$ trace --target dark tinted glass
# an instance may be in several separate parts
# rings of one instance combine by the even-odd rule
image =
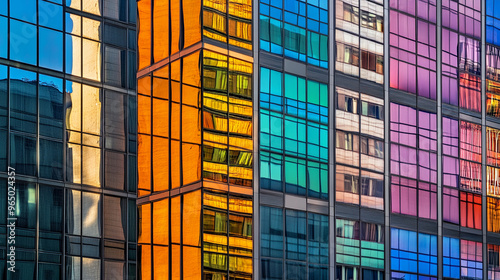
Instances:
[[[11,129],[32,133],[36,133],[37,111],[36,92],[37,88],[36,77],[35,73],[11,67],[10,70],[10,95],[11,117]]]
[[[10,166],[15,168],[17,174],[21,174],[25,175],[36,176],[36,139],[33,137],[22,136],[22,135],[11,134],[10,151],[11,160]]]
[[[40,139],[40,177],[45,178],[57,180],[63,180],[63,146],[61,142],[50,141],[44,139]]]
[[[62,79],[55,78],[50,76],[40,75],[39,78],[39,97],[40,119],[39,121],[40,135],[61,139],[62,141],[62,134],[64,116],[63,97],[63,84]]]

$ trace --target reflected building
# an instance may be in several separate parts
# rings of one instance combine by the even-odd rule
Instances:
[[[4,0],[0,5],[0,197],[7,198],[7,168],[16,168],[16,273],[7,272],[7,199],[0,203],[0,279],[136,279],[137,238],[136,231],[137,164],[136,63],[136,1],[92,0],[20,0]]]
[[[261,0],[257,1],[223,0],[139,0],[138,5],[139,16],[138,47],[138,201],[139,208],[138,275],[141,279],[263,279],[267,280],[292,279],[381,280],[386,279],[499,279],[500,213],[499,161],[500,125],[500,36],[500,0],[391,1],[375,0]]]

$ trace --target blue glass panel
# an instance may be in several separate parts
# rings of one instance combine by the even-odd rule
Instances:
[[[8,78],[7,73],[8,67],[3,65],[0,65],[0,129],[3,128],[7,128],[7,120],[8,112],[7,114],[8,104],[8,90],[7,92]],[[2,143],[1,140],[0,143]]]
[[[283,262],[280,260],[261,259],[261,264],[261,278],[259,279],[266,280],[274,280],[283,279]]]
[[[62,134],[64,116],[63,99],[63,83],[61,79],[44,75],[39,75],[39,88],[40,128],[40,135],[47,136],[54,138],[58,138],[62,140],[63,132]]]
[[[39,55],[39,66],[59,71],[63,71],[63,37],[62,33],[52,30],[44,28],[39,28]]]
[[[30,64],[35,65],[37,61],[37,30],[36,26],[15,20],[10,20],[10,59]]]
[[[261,256],[277,257],[279,258],[283,257],[283,213],[281,208],[274,208],[262,206],[261,209]]]
[[[287,259],[300,260],[306,260],[306,245],[307,227],[306,220],[306,216],[305,212],[290,210],[287,209],[286,212],[286,255]],[[299,279],[306,279],[305,278],[296,278]]]
[[[63,23],[63,11],[62,6],[41,0],[39,0],[39,11],[38,15],[39,19],[39,25],[55,29],[62,31]]]
[[[0,1],[0,15],[4,15],[7,16],[8,14],[8,4],[7,6],[8,1]]]
[[[22,136],[22,135],[11,134],[10,141],[10,166],[16,169],[16,173],[25,175],[36,176],[36,139],[33,137]]]
[[[36,0],[10,0],[10,15],[12,18],[16,18],[18,19],[36,24],[37,17],[36,4]],[[1,1],[4,2],[5,0]]]
[[[3,58],[7,58],[8,34],[8,21],[6,17],[1,17],[0,15],[0,57]]]
[[[32,72],[11,67],[10,70],[10,105],[11,109],[10,122],[11,129],[32,133],[36,133],[37,113],[37,104],[36,100],[37,90],[36,74]]]
[[[3,144],[5,145],[0,145],[0,166],[1,170],[3,170],[7,171],[7,145]],[[5,130],[0,130],[0,143],[7,143],[8,141],[7,131]]]

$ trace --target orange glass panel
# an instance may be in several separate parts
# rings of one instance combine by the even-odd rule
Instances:
[[[181,186],[180,161],[181,156],[180,151],[180,141],[175,140],[171,140],[171,159],[170,163],[171,169],[171,189],[176,188]]]
[[[189,105],[195,107],[200,107],[201,89],[199,88],[193,87],[186,85],[182,84],[182,100],[183,104]]]
[[[151,95],[151,76],[145,76],[143,77],[138,79],[137,84],[137,91],[140,95],[141,94],[149,96]]]
[[[98,187],[102,186],[101,185],[101,149],[91,147],[83,146],[82,149],[82,184]]]
[[[208,206],[225,210],[229,209],[228,208],[228,202],[227,195],[223,194],[219,194],[206,192],[203,195],[203,202],[205,206]]]
[[[153,98],[153,135],[165,137],[169,137],[169,131],[168,133],[169,125],[169,101],[161,99]]]
[[[200,57],[200,51],[196,51],[195,53],[191,54],[190,55],[183,58],[183,67],[182,80],[183,84],[186,84],[194,86],[199,87],[201,86]]]
[[[183,236],[183,245],[201,246],[200,228],[201,216],[201,191],[199,190],[191,193],[184,194],[183,209],[183,223],[184,227]]]
[[[138,134],[138,192],[139,196],[143,196],[149,194],[151,189],[151,137],[147,135]]]
[[[246,199],[244,198],[234,197],[230,197],[229,200],[229,210],[237,212],[244,213],[252,214],[253,210],[252,209],[252,199],[250,198]]]
[[[173,139],[180,140],[180,129],[181,125],[180,118],[180,104],[178,103],[172,102],[171,107],[171,123],[170,121],[171,129],[171,138]]]
[[[138,270],[139,274],[140,279],[151,279],[151,274],[152,270],[151,265],[151,246],[149,245],[139,245],[139,251],[140,261]]]
[[[196,248],[187,246],[183,246],[183,273],[184,279],[201,279],[201,248]]]
[[[147,134],[151,134],[151,98],[146,96],[140,95],[138,95],[138,106],[137,110],[138,118],[138,132],[141,133]]]
[[[180,249],[180,245],[177,245],[173,244],[172,247],[172,257],[171,261],[172,265],[172,280],[180,280],[181,278],[181,262],[180,258],[181,254]]]
[[[184,30],[184,48],[193,45],[201,40],[201,0],[183,0],[183,8]]]
[[[169,1],[154,1],[153,18],[153,33],[154,48],[153,46],[154,61],[157,62],[169,56]]]
[[[171,0],[170,4],[171,12],[171,18],[170,16],[171,22],[171,53],[173,54],[178,52],[179,51],[180,24],[180,0]]]
[[[101,114],[102,110],[101,102],[100,89],[99,88],[83,85],[83,94],[82,111],[83,115],[82,126],[82,131],[85,132],[100,135],[102,127],[101,126]]]
[[[153,96],[167,100],[169,99],[169,79],[167,78],[162,78],[154,76],[153,79]]]
[[[151,206],[148,202],[148,204],[139,205],[138,207],[139,215],[139,232],[138,243],[150,243],[151,241]]]
[[[153,243],[159,245],[169,245],[169,202],[168,198],[159,201],[153,202],[153,220],[152,224],[153,228]]]
[[[200,145],[184,143],[182,145],[182,165],[183,185],[185,185],[201,180],[201,149]]]
[[[169,279],[169,247],[167,246],[154,246],[153,252],[154,264],[154,279]]]
[[[141,69],[150,65],[151,63],[151,4],[151,0],[140,0],[137,2],[138,12],[138,51],[139,63],[138,68]]]
[[[182,138],[183,142],[197,143],[201,143],[201,123],[200,119],[201,115],[201,111],[200,109],[188,106],[183,106],[182,111]]]
[[[176,243],[180,244],[181,229],[180,225],[181,217],[181,206],[180,204],[181,196],[179,196],[171,198],[171,239],[172,243]],[[186,225],[186,230],[189,230],[189,225]]]
[[[153,137],[153,187],[153,191],[155,192],[167,190],[169,189],[169,140],[165,138],[157,137]]]
[[[500,199],[497,199],[488,197],[487,200],[487,230],[491,232],[493,232],[500,233]]]

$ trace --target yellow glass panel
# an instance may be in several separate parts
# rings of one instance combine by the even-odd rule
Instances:
[[[229,100],[229,112],[235,114],[246,116],[252,116],[252,107],[253,103],[250,101],[237,98],[230,97]]]
[[[91,86],[83,85],[83,132],[99,135],[101,134],[101,104],[100,89]]]
[[[67,180],[74,183],[80,184],[81,182],[81,147],[82,146],[69,143],[67,145]]]
[[[153,47],[154,57],[154,61],[157,62],[169,56],[169,1],[154,1],[153,18],[154,45]]]
[[[252,214],[253,212],[252,205],[252,201],[251,199],[247,199],[235,197],[230,197],[229,200],[229,210],[232,211],[236,212]]]
[[[181,278],[181,262],[180,258],[181,254],[180,250],[180,245],[177,245],[173,244],[172,247],[172,280],[180,280]]]
[[[209,29],[210,30],[216,31],[221,33],[224,34],[226,33],[226,19],[225,15],[217,13],[212,11],[204,10],[203,13],[203,23],[204,27]],[[225,40],[225,36],[220,34],[218,35],[220,36]],[[212,38],[215,39],[217,38]]]
[[[139,196],[141,196],[149,194],[151,189],[151,137],[147,135],[138,134],[138,159],[137,157],[138,163],[138,188]]]
[[[183,245],[201,246],[200,228],[201,214],[201,191],[199,190],[197,191],[184,194],[183,209],[183,223],[184,227],[183,234]]]
[[[141,94],[149,96],[151,95],[151,76],[148,75],[138,79],[137,86],[137,91],[140,95]]]
[[[176,54],[179,50],[180,28],[180,0],[171,0],[170,4],[170,8],[171,18],[170,16],[171,24],[171,54]]]
[[[171,107],[171,124],[170,122],[171,128],[171,138],[173,139],[180,140],[180,129],[181,125],[180,118],[180,104],[178,103],[172,102]]]
[[[154,254],[153,259],[154,257],[154,279],[157,280],[165,279],[169,279],[169,247],[167,246],[154,246],[153,252]]]
[[[227,169],[228,169],[227,165],[219,164],[205,161],[203,164],[203,169],[204,171],[218,174],[223,174],[227,175],[228,171]]]
[[[68,82],[66,89],[66,98],[68,106],[66,110],[66,129],[81,131],[81,111],[82,107],[81,84],[74,82]]]
[[[82,40],[79,36],[67,35],[66,40],[66,72],[72,75],[80,77],[82,73]]]
[[[247,62],[236,58],[229,57],[229,70],[232,71],[236,71],[251,74],[253,73],[253,65],[251,62]]]
[[[203,140],[205,141],[223,144],[227,144],[228,142],[228,137],[223,135],[220,135],[206,131],[204,131],[203,136]],[[252,148],[252,145],[250,145],[250,148]]]
[[[497,199],[488,197],[487,200],[487,230],[491,232],[500,233],[500,199]]]
[[[224,0],[203,0],[203,5],[206,7],[208,7],[219,11],[223,13],[227,12],[226,11],[226,6],[227,2]]]
[[[187,143],[182,143],[182,154],[183,162],[182,160],[183,167],[182,171],[183,179],[183,185],[185,185],[201,180],[201,149],[200,145],[191,144]]]
[[[167,100],[169,99],[169,79],[165,78],[161,78],[154,76],[153,79],[153,96]]]
[[[100,81],[101,79],[101,43],[85,39],[83,39],[83,77],[89,79]]]
[[[246,135],[251,136],[252,134],[252,121],[250,120],[247,121],[245,120],[230,118],[229,121],[229,131],[230,133],[234,133]]]
[[[101,138],[102,137],[89,134],[84,133],[83,135],[82,133],[82,144],[91,146],[96,147],[100,147],[101,139]]]
[[[69,29],[67,27],[66,31],[67,33],[71,33],[71,34],[80,36],[82,31],[82,29],[81,16],[80,16],[73,14],[69,14],[70,20],[71,20],[71,24],[66,23],[66,26],[70,26],[73,28]]]
[[[171,239],[172,243],[176,243],[180,244],[181,228],[180,223],[181,219],[181,206],[180,204],[181,196],[179,196],[171,198]],[[186,230],[189,230],[189,225],[186,225]]]
[[[229,168],[229,173],[230,177],[251,180],[253,177],[252,169],[243,167],[239,167],[231,166]]]
[[[82,18],[83,30],[83,37],[84,37],[98,41],[100,41],[101,29],[101,22],[88,18],[84,17]]]
[[[252,50],[252,44],[248,43],[246,43],[233,39],[230,38],[229,40],[229,44],[232,45],[240,47],[245,49]]]
[[[252,18],[252,4],[251,0],[229,0],[229,14],[237,17],[251,20]]]
[[[139,268],[138,270],[140,274],[139,277],[142,279],[151,279],[152,270],[151,265],[151,246],[149,245],[139,245],[140,259]],[[168,258],[168,253],[167,256]],[[156,263],[156,258],[155,261]]]
[[[151,98],[142,95],[138,95],[138,107],[137,111],[138,115],[138,132],[141,133],[147,134],[151,134]]]
[[[139,233],[138,239],[138,243],[151,243],[151,206],[148,202],[148,204],[139,205],[138,208],[138,220],[139,226],[138,235]]]
[[[204,250],[207,251],[215,252],[220,253],[228,253],[227,249],[228,241],[227,236],[223,235],[216,234],[204,233],[203,236],[204,246]]]
[[[228,56],[224,55],[210,51],[204,50],[203,55],[204,59],[203,64],[207,66],[212,66],[222,68],[227,68],[228,66],[228,60],[227,62]]]
[[[223,194],[218,194],[206,192],[203,195],[203,205],[221,209],[226,210],[228,209],[228,202],[227,195]]]
[[[214,114],[207,111],[203,111],[204,121],[204,128],[211,129],[223,132],[227,132],[228,126],[228,121],[226,117],[226,116]]]
[[[209,30],[205,30],[204,29],[203,34],[206,38],[208,38],[216,40],[223,42],[226,42],[227,40],[226,36],[220,35],[216,33],[208,31]]]
[[[83,0],[83,4],[82,9],[83,11],[98,15],[101,15],[101,11],[99,3],[101,1],[97,0]]]
[[[200,41],[201,41],[201,0],[183,0],[183,9],[184,15],[183,13],[184,23],[184,48],[188,47]]]
[[[201,111],[200,109],[188,106],[182,106],[182,139],[184,142],[197,143],[201,143],[201,123],[200,121]]]
[[[169,101],[155,98],[153,98],[153,135],[161,136],[165,137],[169,137]]]
[[[153,220],[152,224],[153,228],[153,243],[157,245],[169,245],[169,202],[168,198],[159,201],[153,202]]]
[[[83,146],[82,151],[83,158],[82,159],[82,184],[91,185],[91,186],[100,187],[101,185],[101,149]]]
[[[251,150],[253,149],[253,143],[252,139],[242,138],[244,137],[238,137],[232,136],[231,138],[230,136],[229,143],[230,145],[235,147],[239,147],[244,149]]]
[[[139,62],[138,69],[143,69],[151,64],[151,20],[151,0],[140,0],[137,2],[138,12],[138,52]]]
[[[82,135],[81,133],[72,131],[68,131],[67,134],[67,141],[71,143],[81,144],[82,140],[81,142]]]
[[[183,104],[184,104],[199,108],[200,107],[201,97],[201,90],[202,89],[182,84],[182,100]]]
[[[232,271],[241,272],[251,274],[252,272],[252,258],[238,257],[234,256],[230,256],[229,259],[229,270]]]
[[[167,190],[169,189],[169,140],[165,138],[157,137],[153,137],[153,191],[156,192]]]
[[[181,178],[180,174],[181,170],[180,161],[181,156],[180,149],[180,141],[175,140],[171,140],[171,185],[172,183],[171,189],[176,188],[181,186]]]
[[[208,108],[222,112],[227,112],[228,108],[227,100],[227,96],[225,95],[215,94],[207,92],[204,92],[203,95],[204,96],[203,101],[204,106]]]
[[[252,251],[253,243],[251,239],[239,237],[231,236],[229,238],[230,253],[233,254],[252,257]],[[243,219],[243,217],[239,217],[237,218]]]
[[[183,246],[183,271],[184,279],[201,279],[202,275],[201,274],[201,248],[196,248],[187,246]]]

